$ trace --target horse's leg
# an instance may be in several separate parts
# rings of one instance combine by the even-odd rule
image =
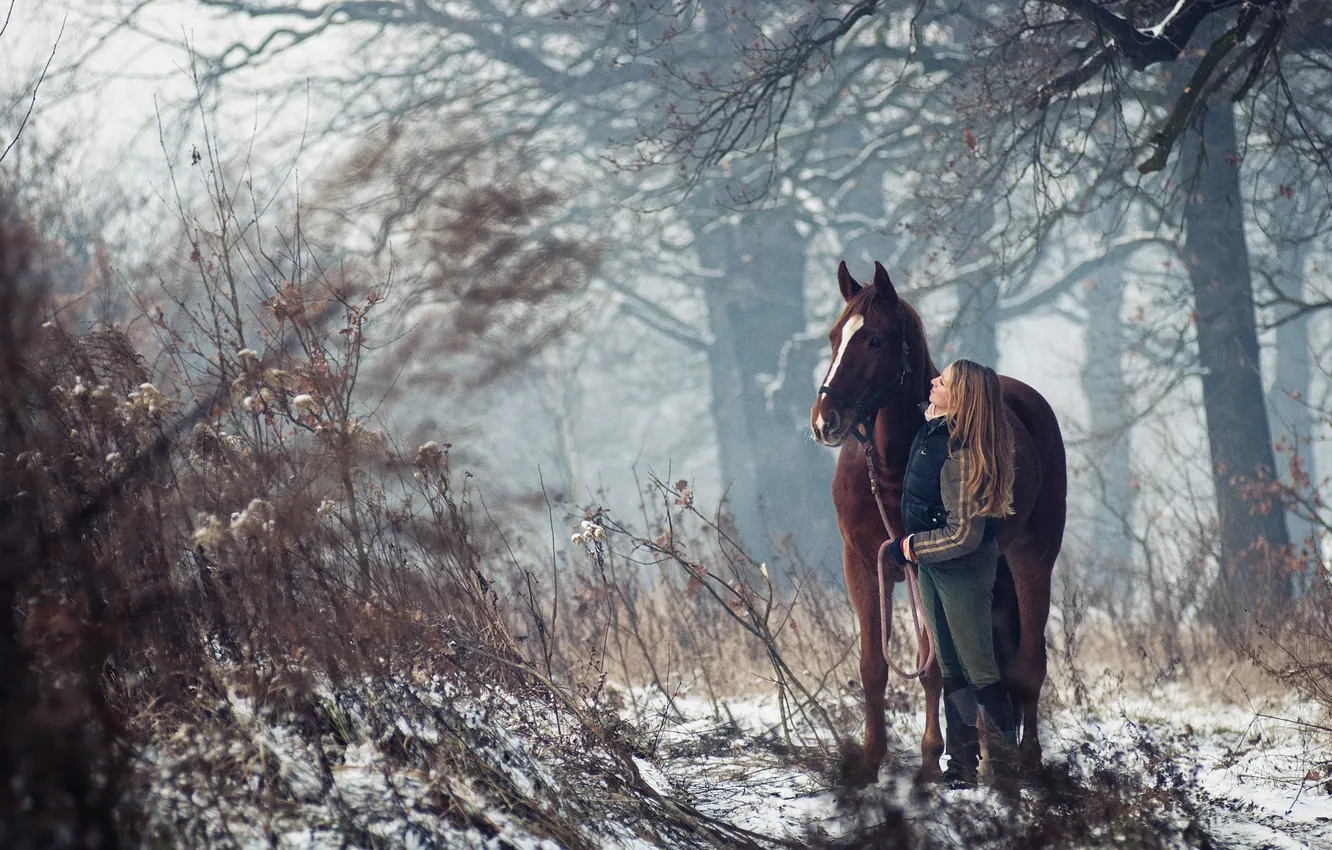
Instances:
[[[858,774],[854,779],[855,784],[861,785],[875,782],[887,748],[887,737],[885,711],[885,693],[888,671],[881,647],[881,627],[877,574],[865,569],[857,554],[847,546],[844,553],[845,575],[849,592],[857,615],[860,629],[860,674],[865,696],[865,728],[864,747]]]
[[[885,707],[885,697],[888,669],[882,655],[879,639],[875,634],[879,627],[879,616],[875,613],[867,627],[862,627],[860,672],[865,693],[865,709],[866,723],[862,772],[863,780],[868,783],[876,781],[887,747],[887,737]]]
[[[1019,606],[1020,632],[1017,662],[1009,686],[1015,710],[1022,722],[1021,756],[1026,767],[1039,768],[1042,752],[1038,731],[1038,700],[1046,677],[1047,661],[1045,630],[1050,608],[1052,567],[1054,558],[1039,552],[1014,551],[1010,549],[1008,556]]]
[[[940,723],[940,701],[942,692],[943,680],[938,663],[937,658],[921,676],[925,699],[926,723],[921,743],[922,762],[918,777],[918,781],[932,781],[940,775],[940,758],[944,750],[944,740]]]

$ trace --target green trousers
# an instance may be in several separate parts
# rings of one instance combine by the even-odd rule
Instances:
[[[968,566],[949,569],[949,562],[934,564],[918,563],[921,597],[937,659],[944,677],[962,676],[977,690],[1001,679],[994,653],[992,629],[992,605],[998,554],[997,543],[990,541],[981,544],[981,549],[989,548],[992,557],[968,557]]]

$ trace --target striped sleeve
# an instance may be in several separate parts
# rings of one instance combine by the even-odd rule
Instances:
[[[944,527],[911,535],[909,542],[915,561],[927,563],[937,563],[952,560],[966,555],[977,549],[983,540],[986,524],[985,517],[977,515],[978,506],[975,500],[965,497],[963,490],[972,461],[967,450],[958,448],[945,462],[940,473],[941,493],[948,520]]]

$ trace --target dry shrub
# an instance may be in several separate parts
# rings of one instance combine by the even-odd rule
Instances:
[[[787,753],[797,752],[819,770],[833,772],[863,719],[863,693],[859,680],[859,637],[854,611],[843,589],[827,587],[816,571],[793,556],[778,566],[754,561],[738,544],[726,514],[703,514],[687,481],[664,482],[654,477],[645,489],[640,526],[603,507],[588,508],[573,538],[580,555],[565,580],[559,608],[566,613],[550,626],[562,651],[558,662],[567,670],[589,669],[592,677],[634,690],[630,707],[638,721],[654,728],[685,716],[680,697],[703,699],[716,721],[734,722],[729,703],[738,698],[774,699],[780,720],[771,731]],[[916,646],[909,619],[899,602],[893,622],[892,647],[900,667],[911,666]],[[918,684],[893,678],[886,698],[891,711],[909,711],[917,701]]]
[[[309,257],[297,241],[277,260],[243,239],[235,199],[214,197],[212,228],[181,210],[194,277],[164,280],[167,310],[147,300],[136,340],[105,325],[80,336],[47,319],[61,304],[50,286],[48,246],[8,200],[0,208],[0,595],[7,614],[0,629],[0,764],[0,843],[14,848],[137,844],[151,813],[132,752],[174,722],[196,723],[237,690],[313,717],[316,693],[334,693],[370,678],[458,671],[532,687],[480,560],[485,551],[471,532],[466,499],[454,492],[446,447],[431,445],[401,455],[366,425],[356,394],[366,319],[382,298],[340,274],[299,274]],[[148,346],[144,327],[156,329],[158,345]]]
[[[455,476],[447,442],[401,449],[378,430],[363,396],[370,321],[382,311],[387,289],[352,263],[325,263],[299,230],[269,245],[243,220],[257,205],[222,195],[219,164],[204,157],[213,219],[182,207],[183,250],[153,296],[142,290],[131,334],[103,325],[81,336],[45,320],[53,306],[35,257],[36,235],[8,208],[0,216],[0,370],[0,547],[0,592],[10,614],[0,632],[1,843],[8,847],[246,844],[260,820],[267,836],[294,826],[296,806],[327,797],[327,828],[353,843],[372,843],[370,828],[383,814],[338,797],[335,770],[352,751],[374,748],[385,772],[403,772],[422,792],[397,807],[417,840],[448,843],[437,828],[496,830],[494,811],[566,846],[596,846],[582,825],[605,814],[605,777],[614,777],[627,822],[701,846],[752,846],[737,833],[677,804],[665,809],[634,763],[635,732],[593,699],[598,683],[544,662],[522,630],[531,617],[512,608],[525,576],[497,555],[504,542],[474,529],[468,475]],[[571,766],[573,796],[519,782],[504,771],[534,754],[512,752],[470,713],[491,702],[500,727],[543,744],[542,758]],[[525,219],[506,206],[485,263],[502,263]],[[541,269],[556,295],[557,260]],[[276,734],[292,748],[273,750]]]
[[[1251,483],[1244,495],[1255,510],[1269,510],[1278,505],[1291,517],[1299,519],[1309,531],[1306,538],[1278,551],[1268,553],[1278,585],[1290,591],[1291,599],[1281,599],[1255,612],[1245,647],[1252,661],[1284,683],[1317,702],[1332,716],[1332,612],[1332,572],[1325,557],[1329,536],[1332,532],[1332,478],[1312,480],[1300,445],[1293,445],[1284,438],[1274,448],[1286,464],[1284,479]]]
[[[326,242],[354,246],[361,241],[371,263],[394,274],[397,300],[421,324],[397,345],[449,360],[449,367],[428,379],[479,387],[531,362],[532,358],[573,329],[585,305],[579,297],[599,263],[599,235],[565,215],[568,200],[536,177],[521,134],[496,142],[492,128],[468,122],[456,124],[445,134],[428,121],[398,120],[373,129],[347,158],[329,171],[337,177],[324,181],[306,210],[305,229]],[[367,221],[374,225],[371,233],[362,234]]]
[[[109,847],[134,840],[139,825],[133,806],[126,806],[131,743],[117,695],[120,684],[154,676],[168,682],[178,662],[199,657],[187,644],[179,601],[163,584],[172,568],[161,545],[164,522],[161,511],[170,476],[165,440],[147,406],[128,399],[144,380],[143,363],[120,335],[106,330],[72,341],[46,319],[54,305],[46,249],[24,215],[0,194],[0,508],[0,601],[6,613],[0,632],[0,766],[0,842],[9,847]]]

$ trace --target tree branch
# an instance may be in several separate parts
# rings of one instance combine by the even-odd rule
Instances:
[[[1104,68],[1113,55],[1109,48],[1104,48],[1075,69],[1061,75],[1042,88],[1036,93],[1028,97],[1024,104],[1028,109],[1045,108],[1056,93],[1070,93],[1074,92]]]
[[[30,101],[26,112],[15,132],[13,137],[0,155],[0,162],[2,162],[17,143],[34,109],[39,90],[46,77],[59,45],[65,28],[67,17],[62,20],[62,25],[43,69],[35,83]],[[8,21],[7,15],[5,24],[7,27]],[[0,28],[0,34],[4,30]]]
[[[1275,51],[1275,47],[1285,27],[1287,16],[1277,13],[1269,23],[1255,47],[1255,55],[1248,74],[1241,85],[1232,96],[1232,102],[1240,102],[1245,98],[1260,75],[1267,62],[1269,56]]]
[[[1098,256],[1082,261],[1064,274],[1061,278],[1045,288],[1022,299],[1002,304],[997,313],[997,321],[1002,321],[1026,315],[1034,310],[1050,305],[1069,290],[1076,282],[1083,279],[1103,265],[1126,260],[1142,248],[1156,246],[1178,250],[1174,241],[1157,237],[1144,237],[1117,243]]]
[[[614,281],[601,280],[601,284],[622,298],[619,305],[626,313],[642,322],[650,328],[680,343],[693,350],[705,352],[711,348],[712,340],[679,319],[664,308]]]
[[[693,114],[687,122],[681,118],[673,122],[678,133],[677,150],[686,150],[704,168],[717,164],[730,152],[742,149],[752,138],[775,135],[790,104],[801,72],[807,69],[810,58],[825,50],[832,52],[843,37],[863,19],[877,10],[878,0],[863,0],[857,3],[826,32],[815,34],[816,28],[828,20],[822,19],[797,30],[785,45],[772,47],[770,60],[764,62],[756,73],[721,86],[712,84],[705,78],[693,82],[699,89],[716,95],[716,99],[704,100],[701,110]]]
[[[1048,4],[1062,8],[1092,24],[1099,38],[1105,45],[1128,58],[1133,68],[1141,71],[1153,64],[1175,60],[1187,45],[1197,27],[1209,16],[1230,7],[1244,5],[1246,9],[1274,5],[1279,0],[1195,0],[1178,5],[1158,26],[1141,29],[1093,0],[1046,0]]]
[[[1138,167],[1141,174],[1158,171],[1163,168],[1174,145],[1215,86],[1212,76],[1226,55],[1238,44],[1243,41],[1260,11],[1259,7],[1255,4],[1246,6],[1237,23],[1213,43],[1180,95],[1162,129],[1153,135],[1151,140],[1156,149],[1153,155]]]
[[[10,21],[16,0],[11,0],[3,24],[0,24],[0,37],[2,37],[7,28]]]
[[[518,20],[489,4],[480,4],[493,16],[466,20],[422,0],[339,0],[309,9],[298,4],[260,5],[251,0],[197,0],[201,5],[221,9],[228,15],[242,15],[253,19],[291,17],[323,21],[321,28],[349,23],[371,23],[383,27],[405,27],[423,25],[467,37],[486,55],[527,75],[547,93],[564,95],[586,84],[581,78],[551,66],[531,51],[516,47],[513,30]],[[261,53],[277,32],[269,34],[262,45],[253,49],[237,44],[223,50],[222,57],[238,48],[248,53],[246,61],[233,66],[222,67],[214,77],[236,70]]]

